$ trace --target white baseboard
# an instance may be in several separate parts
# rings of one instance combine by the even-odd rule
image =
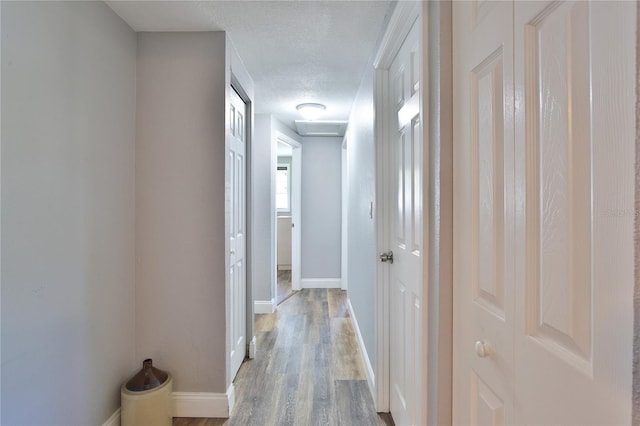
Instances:
[[[228,418],[232,411],[235,400],[235,394],[233,385],[232,383],[226,393],[192,392],[173,392],[172,397],[172,401],[173,417],[188,417],[211,418]]]
[[[109,418],[102,426],[120,426],[121,422],[121,410],[119,407]]]
[[[347,299],[348,305],[348,311],[350,315],[352,322],[353,327],[356,335],[359,347],[362,354],[363,360],[365,364],[368,386],[372,396],[373,400],[375,401],[376,390],[375,387],[375,374],[362,337],[359,327],[350,299]]]
[[[173,417],[210,418],[228,418],[233,409],[235,402],[235,389],[232,383],[225,393],[191,392],[172,392],[172,413]],[[121,422],[121,410],[119,407],[106,422],[101,426],[120,426]]]
[[[291,271],[292,269],[291,264],[280,264],[278,265],[277,266],[277,270],[280,271]]]
[[[254,335],[249,344],[249,349],[248,351],[249,355],[249,359],[254,359],[256,354],[257,348],[257,339]]]
[[[255,300],[254,303],[254,313],[257,314],[270,314],[275,312],[276,308],[276,306],[275,299],[271,299],[270,301],[265,301]]]
[[[226,392],[226,395],[227,393],[229,412],[229,417],[232,414],[235,403],[235,388],[232,382]]]
[[[342,285],[340,278],[302,278],[301,281],[301,288],[335,288],[340,289]]]

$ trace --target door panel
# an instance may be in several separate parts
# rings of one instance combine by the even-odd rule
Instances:
[[[517,368],[515,372],[517,416],[523,424],[628,424],[631,418],[633,251],[633,214],[612,216],[612,210],[633,211],[634,108],[635,2],[568,2],[516,3],[515,18],[516,58],[516,94],[520,98],[516,139],[519,154],[516,169],[520,197],[516,229],[518,233],[517,311],[522,313],[516,330],[515,345]]]
[[[591,352],[592,284],[590,268],[584,266],[592,264],[591,213],[591,138],[590,134],[588,16],[588,2],[571,3],[547,5],[525,28],[525,50],[526,84],[531,87],[525,97],[530,127],[526,168],[529,172],[526,196],[527,216],[531,225],[526,244],[530,259],[526,273],[528,298],[527,309],[527,335],[536,336],[540,343],[572,364],[588,372],[591,368]]]
[[[246,266],[245,262],[246,244],[246,122],[246,105],[237,93],[231,87],[230,122],[230,142],[228,164],[231,181],[230,195],[231,201],[229,246],[230,265],[229,269],[231,314],[229,327],[231,352],[230,357],[231,378],[235,376],[246,355]]]
[[[512,424],[514,420],[513,407],[513,331],[514,327],[513,210],[513,131],[513,85],[512,2],[454,2],[454,172],[454,372],[454,424]]]
[[[504,425],[504,402],[476,373],[472,373],[471,378],[471,384],[470,393],[471,397],[470,404],[470,424],[475,425],[497,426]]]

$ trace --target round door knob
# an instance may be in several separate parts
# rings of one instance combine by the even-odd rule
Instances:
[[[233,255],[235,254],[235,250],[230,250],[230,254]]]
[[[490,345],[483,341],[479,340],[475,342],[475,351],[477,356],[481,358],[483,358],[491,355],[492,353],[492,349]]]

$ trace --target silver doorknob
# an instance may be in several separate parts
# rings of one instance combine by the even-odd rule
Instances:
[[[230,250],[230,254],[233,255],[235,254],[235,250],[231,249],[233,250]]]
[[[493,353],[493,350],[490,344],[484,341],[479,340],[475,342],[475,351],[477,356],[481,358],[483,358],[489,356]]]
[[[388,262],[392,264],[393,264],[394,260],[392,251],[388,251],[388,252],[380,254],[380,258],[381,262]]]

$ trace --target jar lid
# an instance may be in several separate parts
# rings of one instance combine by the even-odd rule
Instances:
[[[130,391],[146,391],[160,386],[168,379],[168,373],[156,368],[152,364],[152,359],[145,359],[141,370],[132,378],[126,383],[126,389]]]

